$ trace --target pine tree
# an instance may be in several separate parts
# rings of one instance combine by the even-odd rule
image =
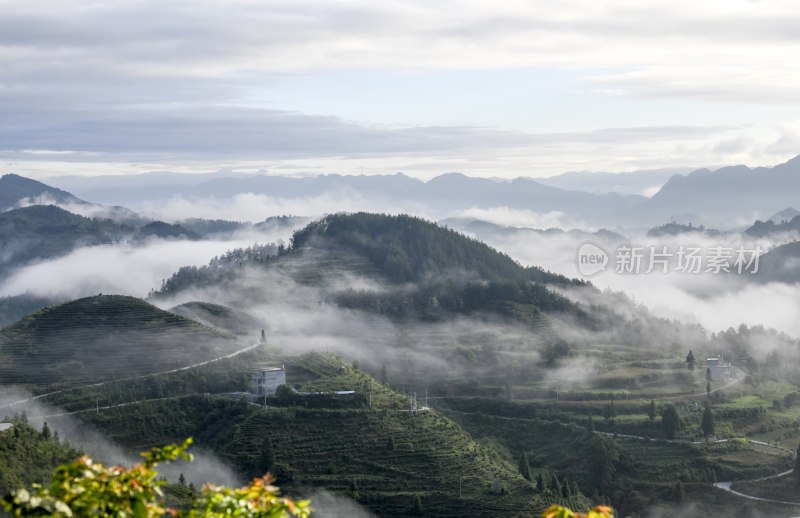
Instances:
[[[381,383],[385,385],[388,385],[388,377],[387,370],[385,365],[384,363],[381,367],[380,378]]]
[[[272,442],[269,436],[265,436],[262,441],[261,449],[260,453],[259,470],[261,474],[268,472],[273,468],[274,462],[274,451]]]
[[[537,476],[536,483],[537,489],[539,489],[539,491],[544,492],[548,490],[543,474],[544,473],[540,471]],[[798,451],[800,451],[800,447],[799,445]]]
[[[680,430],[681,426],[681,421],[676,409],[673,405],[667,405],[662,415],[661,422],[663,430],[667,438],[671,439],[674,438],[676,432]]]
[[[413,507],[413,514],[418,515],[423,515],[424,513],[424,509],[420,498],[419,495],[416,495],[414,500]]]
[[[797,486],[800,487],[800,443],[797,448],[796,455],[794,469],[793,473],[796,481]]]
[[[654,400],[651,399],[648,409],[648,416],[651,421],[655,420],[656,416],[656,406]]]
[[[677,481],[673,491],[673,500],[677,503],[683,503],[685,496],[683,486],[681,481]]]
[[[186,487],[187,485],[186,479],[183,473],[181,471],[180,475],[179,473],[178,484],[183,487]]]
[[[713,415],[710,406],[707,405],[704,410],[701,421],[701,429],[706,439],[706,440],[715,433],[715,425]]]
[[[560,492],[562,497],[566,499],[570,498],[570,490],[568,481],[565,479],[562,483]]]
[[[45,440],[49,440],[50,439],[52,434],[48,425],[47,422],[44,422],[41,432],[41,438]]]
[[[529,462],[528,456],[526,452],[524,452],[520,458],[518,468],[519,468],[519,472],[527,481],[532,481],[532,479]]]
[[[553,473],[553,474],[551,482],[551,487],[553,494],[557,495],[560,493],[561,485],[556,473]]]
[[[690,350],[686,358],[685,362],[687,365],[687,369],[690,371],[694,371],[695,369],[696,360],[693,354],[692,350]]]

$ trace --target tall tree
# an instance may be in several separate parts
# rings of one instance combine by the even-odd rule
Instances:
[[[664,410],[661,420],[662,428],[666,437],[671,439],[674,438],[676,432],[680,430],[681,426],[680,418],[676,409],[673,405],[667,405]]]
[[[41,432],[41,438],[45,440],[49,440],[51,437],[51,432],[47,422],[44,422]]]
[[[556,473],[554,472],[552,476],[551,483],[551,489],[553,493],[553,494],[558,495],[560,492],[561,485]]]
[[[274,451],[272,442],[269,436],[265,436],[262,441],[260,450],[259,469],[261,475],[273,469],[274,461]]]
[[[421,499],[419,495],[416,495],[413,502],[412,511],[414,515],[420,516],[424,514],[424,508]]]
[[[651,421],[655,420],[657,414],[656,413],[656,406],[654,400],[651,399],[648,409],[647,414],[649,418]]]
[[[701,421],[701,428],[706,440],[715,433],[715,426],[713,414],[711,410],[710,406],[707,405],[704,410]]]
[[[544,492],[548,490],[547,485],[544,478],[543,472],[540,471],[537,476],[536,484],[538,489],[542,492]],[[799,449],[800,451],[800,446]]]
[[[793,474],[795,478],[796,484],[800,488],[800,443],[797,449]]]
[[[673,491],[673,499],[676,503],[680,503],[684,501],[685,496],[683,486],[680,480],[677,481]]]
[[[696,362],[695,355],[694,357],[693,353],[691,349],[686,357],[685,363],[687,364],[687,368],[688,370],[693,372],[695,370]]]
[[[527,481],[532,481],[532,479],[529,462],[528,456],[526,452],[524,452],[520,458],[518,468],[519,468],[519,472]]]

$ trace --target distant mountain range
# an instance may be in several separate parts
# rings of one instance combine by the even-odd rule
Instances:
[[[178,196],[191,199],[211,198],[226,199],[242,193],[255,193],[277,198],[298,199],[326,195],[340,195],[345,203],[346,195],[366,200],[387,202],[387,207],[405,208],[409,213],[420,207],[436,217],[448,217],[455,211],[468,209],[504,207],[541,213],[558,212],[583,220],[594,226],[650,227],[672,221],[725,229],[746,227],[756,219],[765,219],[774,214],[779,218],[791,219],[789,213],[778,212],[797,203],[796,193],[800,192],[800,157],[772,167],[731,166],[715,170],[701,169],[686,174],[684,169],[664,169],[621,174],[576,172],[545,179],[520,178],[509,180],[470,177],[457,173],[446,173],[425,182],[400,173],[389,175],[323,175],[311,177],[291,177],[218,172],[210,175],[183,175],[169,173],[122,177],[103,177],[94,180],[74,177],[52,178],[54,183],[88,199],[109,204],[136,204],[145,201],[163,200]],[[655,191],[651,198],[636,193]],[[341,210],[364,210],[343,205]]]
[[[391,175],[371,175],[351,176],[335,174],[301,178],[262,175],[241,177],[237,176],[207,179],[204,175],[193,175],[197,183],[182,183],[164,184],[149,175],[134,185],[131,179],[119,179],[116,187],[112,178],[102,179],[103,188],[97,189],[86,187],[76,192],[103,203],[135,205],[144,201],[162,200],[177,196],[193,199],[214,197],[223,199],[246,193],[256,193],[278,198],[297,199],[332,194],[374,200],[386,201],[388,206],[425,207],[429,210],[444,212],[475,207],[483,208],[506,207],[542,212],[558,211],[584,218],[596,218],[613,211],[634,206],[645,200],[643,196],[612,193],[598,194],[551,187],[533,179],[519,178],[509,181],[470,177],[457,173],[444,174],[426,182],[398,173]],[[80,188],[87,183],[53,178],[54,182]],[[341,210],[354,210],[359,208],[343,206]],[[305,214],[309,216],[319,216],[322,214]]]
[[[570,172],[547,178],[538,178],[537,181],[545,185],[570,190],[580,190],[593,193],[607,193],[632,194],[649,196],[656,192],[674,175],[687,174],[691,172],[693,168],[663,168],[665,169],[641,170],[624,173],[582,171],[578,172]]]
[[[763,167],[750,168],[742,165],[722,168],[717,170],[700,169],[685,176],[675,175],[654,196],[632,208],[623,209],[614,214],[615,218],[633,221],[662,222],[675,218],[678,222],[711,225],[724,228],[748,225],[755,219],[764,218],[797,202],[797,197],[800,192],[800,156],[771,168]]]
[[[645,229],[671,221],[724,229],[745,228],[757,219],[790,220],[797,212],[787,208],[797,203],[796,193],[800,192],[800,156],[771,168],[739,166],[726,167],[716,170],[702,169],[686,174],[672,174],[675,170],[659,170],[622,174],[600,173],[570,173],[547,179],[520,178],[509,180],[470,177],[457,173],[447,173],[424,182],[400,173],[389,175],[323,175],[312,177],[291,177],[229,173],[222,172],[209,175],[182,175],[170,173],[88,179],[72,177],[52,178],[57,185],[77,188],[78,195],[15,175],[7,175],[0,179],[0,211],[19,206],[21,200],[49,199],[59,203],[87,204],[79,196],[106,204],[129,204],[152,203],[178,196],[189,199],[230,199],[239,194],[254,193],[276,198],[297,200],[325,195],[342,197],[342,211],[364,210],[347,204],[347,199],[368,200],[373,204],[385,202],[388,209],[412,213],[422,210],[433,217],[444,218],[468,209],[506,208],[541,213],[562,213],[596,227],[633,227]],[[640,195],[605,191],[609,189],[631,192],[655,188],[662,183],[663,187],[650,198]],[[115,220],[136,215],[116,206],[119,213]],[[317,217],[323,214],[309,214],[304,216]]]

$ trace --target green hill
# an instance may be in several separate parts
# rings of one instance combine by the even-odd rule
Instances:
[[[471,274],[484,281],[532,281],[557,284],[569,284],[574,282],[563,276],[547,272],[539,268],[524,268],[508,256],[479,241],[421,218],[405,215],[393,216],[378,214],[359,213],[355,214],[334,214],[312,223],[295,233],[292,239],[293,249],[320,246],[347,250],[367,259],[379,272],[392,282],[398,283],[423,281],[433,276],[448,277],[460,277]]]
[[[168,298],[186,290],[210,287],[225,288],[217,291],[234,292],[240,297],[262,297],[256,303],[283,296],[257,280],[247,280],[246,272],[259,269],[286,276],[299,283],[318,287],[323,293],[319,296],[341,307],[379,313],[398,319],[442,320],[454,315],[485,313],[536,324],[541,312],[569,312],[581,317],[586,316],[571,302],[547,286],[585,285],[582,281],[574,280],[536,268],[525,268],[507,256],[483,243],[431,222],[415,217],[359,213],[333,215],[312,223],[295,233],[289,249],[264,246],[233,250],[201,267],[184,267],[163,282],[160,290],[152,293],[155,298]],[[355,276],[385,285],[383,290],[362,289],[350,281]],[[230,304],[230,300],[208,300],[213,303]]]
[[[123,377],[174,368],[215,356],[219,350],[233,349],[233,343],[224,335],[185,318],[159,309],[139,299],[131,297],[111,295],[101,295],[73,301],[44,309],[0,330],[0,378],[3,384],[19,384],[39,386],[55,383],[94,382],[114,377]]]

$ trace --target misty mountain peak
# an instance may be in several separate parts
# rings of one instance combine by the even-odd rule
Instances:
[[[15,174],[11,173],[0,176],[0,211],[4,211],[12,208],[16,206],[23,200],[29,199],[31,203],[38,204],[44,199],[49,203],[77,203],[82,204],[87,203],[68,192],[50,186],[38,181]]]

